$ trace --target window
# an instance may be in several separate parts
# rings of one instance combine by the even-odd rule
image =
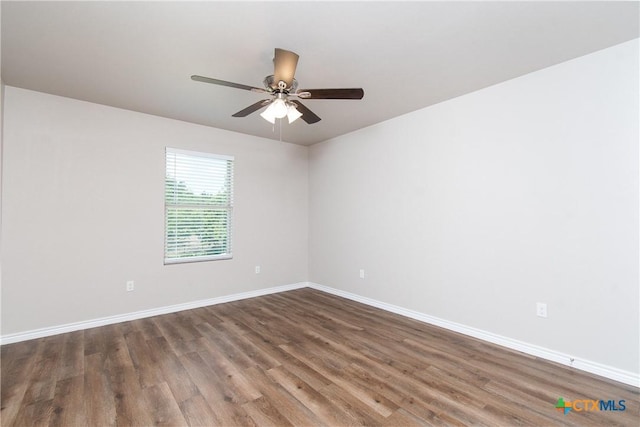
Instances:
[[[223,259],[232,258],[233,176],[233,157],[180,150],[166,147],[165,203],[165,264]]]

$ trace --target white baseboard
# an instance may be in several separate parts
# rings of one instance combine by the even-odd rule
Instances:
[[[581,359],[560,352],[499,335],[418,312],[358,295],[311,282],[301,282],[294,284],[274,287],[219,297],[112,316],[6,335],[0,336],[0,345],[13,343],[128,321],[229,302],[298,289],[308,287],[358,302],[407,317],[502,346],[547,360],[552,361],[636,387],[640,387],[640,375],[595,362]]]
[[[546,348],[499,335],[418,312],[333,288],[318,284],[308,282],[308,287],[378,308],[423,322],[489,342],[530,355],[555,362],[636,387],[640,387],[640,375],[596,362],[580,359],[570,355]]]
[[[305,282],[295,284],[286,285],[246,292],[225,296],[179,304],[112,316],[44,328],[23,332],[4,335],[0,337],[0,345],[24,341],[54,335],[97,327],[128,321],[197,308],[250,298],[307,287],[309,285]]]

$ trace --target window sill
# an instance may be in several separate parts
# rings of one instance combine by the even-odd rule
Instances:
[[[180,258],[164,259],[164,265],[170,265],[187,263],[202,262],[224,260],[228,260],[233,258],[231,254],[223,254],[225,255],[211,256],[194,257],[184,258]]]

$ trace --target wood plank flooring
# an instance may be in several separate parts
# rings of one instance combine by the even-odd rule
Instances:
[[[128,426],[132,425],[213,426],[304,426],[531,425],[615,425],[638,426],[640,412],[639,389],[571,369],[308,288],[2,346],[1,359],[1,426]],[[571,411],[566,415],[554,408],[559,396],[568,401],[586,399],[625,400],[626,411]]]

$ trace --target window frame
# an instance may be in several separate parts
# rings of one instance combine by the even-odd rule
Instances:
[[[233,248],[232,239],[233,235],[234,199],[234,176],[235,160],[234,156],[187,150],[170,147],[165,147],[165,160],[164,201],[164,244],[163,253],[164,265],[170,265],[187,263],[226,260],[233,258]],[[171,203],[168,197],[167,190],[167,180],[169,177],[169,154],[174,154],[203,159],[212,159],[226,161],[225,166],[231,170],[224,173],[229,174],[227,183],[229,191],[227,203],[218,205],[210,204]],[[169,211],[172,209],[182,209],[195,210],[216,210],[225,211],[227,216],[226,233],[226,253],[215,255],[199,255],[179,257],[168,257],[169,239]]]

